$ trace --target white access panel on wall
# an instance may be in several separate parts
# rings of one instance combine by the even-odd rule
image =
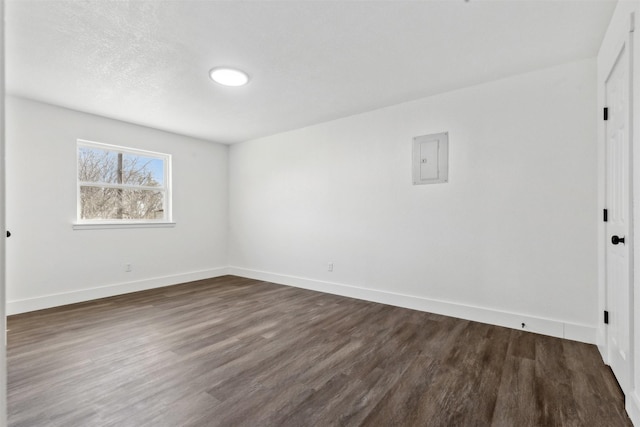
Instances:
[[[448,132],[413,137],[413,184],[416,185],[448,182]]]

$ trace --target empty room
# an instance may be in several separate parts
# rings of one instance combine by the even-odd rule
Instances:
[[[419,1],[5,0],[2,4],[2,113],[0,145],[0,223],[6,236],[0,245],[0,308],[7,339],[0,341],[0,425],[34,427],[155,426],[640,426],[640,317],[635,316],[635,301],[640,306],[640,251],[635,251],[635,218],[640,218],[640,114],[640,41],[635,39],[640,0],[423,0]]]

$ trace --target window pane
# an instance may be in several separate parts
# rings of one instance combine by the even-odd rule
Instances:
[[[78,179],[82,182],[87,182],[118,183],[118,160],[116,152],[90,147],[78,147]]]
[[[164,185],[164,161],[161,159],[130,154],[125,153],[123,160],[123,183],[131,185],[161,187]]]
[[[136,220],[143,219],[153,220],[156,219],[164,219],[164,211],[163,206],[164,193],[160,191],[147,190],[119,189],[99,187],[89,187],[83,186],[80,188],[81,194],[81,219],[111,220],[130,219]]]
[[[86,182],[132,185],[137,186],[164,187],[164,163],[162,159],[112,151],[91,147],[79,147],[78,160],[79,181]]]

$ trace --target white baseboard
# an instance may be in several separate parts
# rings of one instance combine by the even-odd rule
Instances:
[[[608,363],[608,358],[606,352],[606,330],[603,323],[600,323],[596,329],[596,344],[601,355],[605,363]]]
[[[635,389],[630,395],[626,397],[625,402],[625,407],[626,411],[634,426],[640,426],[640,397]]]
[[[236,267],[222,267],[212,269],[147,279],[37,297],[27,299],[7,301],[6,311],[8,315],[16,314],[128,293],[221,276],[228,274],[349,297],[449,316],[526,331],[593,344],[596,342],[596,328],[591,326],[571,323],[485,308],[409,295],[402,294],[298,277]]]
[[[239,267],[229,266],[228,274],[259,280],[349,297],[443,315],[531,332],[593,344],[596,342],[596,330],[595,326],[562,322],[562,321],[529,316],[520,314],[432,299],[352,286],[348,285],[248,269]]]
[[[228,274],[228,269],[225,267],[210,269],[174,275],[158,277],[129,282],[115,284],[69,292],[48,295],[32,298],[19,300],[7,301],[6,308],[7,315],[17,314],[32,311],[113,296],[139,291],[173,285],[192,281],[205,279],[222,276]]]

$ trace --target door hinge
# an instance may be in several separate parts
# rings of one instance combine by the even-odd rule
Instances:
[[[608,107],[605,107],[603,110],[603,118],[606,122],[608,119]]]
[[[607,209],[603,209],[603,222],[608,222],[608,211]]]
[[[608,311],[605,310],[604,313],[604,322],[605,324],[609,324],[609,315]]]

